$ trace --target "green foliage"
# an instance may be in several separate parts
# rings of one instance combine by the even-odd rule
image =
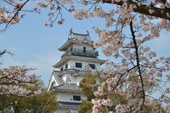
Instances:
[[[80,113],[90,113],[92,112],[92,108],[93,104],[92,105],[91,100],[96,98],[94,94],[93,94],[97,89],[100,83],[104,82],[102,81],[105,81],[100,78],[100,74],[98,73],[94,75],[93,75],[89,73],[87,73],[84,79],[80,82],[80,86],[79,86],[81,89],[83,94],[87,97],[87,101],[82,101],[82,104],[79,106],[78,111]],[[113,106],[112,106],[108,108],[104,108],[104,107],[100,110],[104,113],[108,111],[109,110],[115,112],[115,109],[114,109],[117,104],[127,104],[128,102],[128,100],[127,100],[122,96],[118,94],[114,94],[112,93],[108,95],[106,95],[108,99],[109,97],[113,102]],[[144,112],[142,113],[152,113],[152,106],[146,106],[144,108]],[[134,77],[129,78],[129,80],[133,80],[135,82],[139,81],[137,76],[132,76]],[[164,108],[161,107],[161,112],[163,113],[167,113]],[[103,98],[107,98],[103,96],[104,97],[97,97],[103,99]],[[107,89],[107,86],[106,87]]]
[[[141,113],[153,113],[152,110],[153,106],[144,106],[144,112]],[[160,109],[160,113],[168,113],[162,106]]]
[[[0,113],[8,113],[12,112],[11,109],[13,107],[10,107],[14,104],[15,104],[16,101],[20,99],[18,98],[20,97],[14,96],[0,95]]]
[[[100,80],[99,76],[100,77],[99,73],[98,73],[94,75],[93,75],[89,73],[87,73],[85,77],[83,78],[85,79],[82,79],[79,85],[79,86],[81,89],[83,94],[87,97],[87,101],[82,101],[82,104],[79,106],[78,111],[80,113],[91,113],[92,111],[92,106],[93,106],[91,102],[90,101],[95,98],[95,94],[94,96],[93,91],[97,90],[99,81],[100,81]]]
[[[57,108],[57,104],[58,104],[56,100],[57,100],[56,97],[56,95],[52,93],[45,92],[43,93],[38,95],[28,96],[30,97],[25,97],[20,100],[17,105],[19,109],[20,113],[29,113],[27,112],[32,113],[51,113],[55,112]]]
[[[99,73],[98,73],[94,75],[93,75],[89,73],[87,73],[85,77],[80,83],[79,87],[81,88],[82,92],[86,97],[87,95],[87,100],[90,101],[91,101],[91,99],[95,98],[94,93],[93,95],[93,91],[97,90],[98,84],[96,80],[99,79],[100,75],[99,77]]]
[[[93,75],[89,73],[87,73],[84,79],[80,82],[80,86],[79,87],[81,88],[82,92],[87,98],[88,101],[83,101],[81,105],[79,107],[78,112],[81,113],[91,113],[92,109],[92,103],[90,101],[95,98],[96,98],[94,94],[94,91],[96,91],[100,83],[104,82],[102,81],[105,81],[100,78],[100,74],[98,73],[94,75]],[[117,94],[110,94],[112,95],[107,95],[110,99],[114,101],[114,103],[116,103],[111,107],[107,109],[112,110],[114,111],[113,106],[115,106],[116,104],[120,104],[127,103],[127,101],[121,96]],[[108,110],[104,108],[103,109],[102,111],[105,112]],[[99,97],[102,98],[106,98],[104,97]]]
[[[91,102],[87,101],[82,101],[82,103],[79,107],[78,109],[78,113],[91,113],[92,111],[92,109],[91,109],[93,105]]]
[[[30,96],[22,96],[24,97],[13,95],[0,95],[0,113],[54,113],[57,109],[57,107],[58,103],[56,98],[56,94],[52,93],[53,92],[48,92],[44,89],[42,87],[41,92],[41,94],[38,94]]]

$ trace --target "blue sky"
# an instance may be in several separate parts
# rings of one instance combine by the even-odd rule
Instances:
[[[6,49],[14,54],[14,56],[11,56],[7,54],[2,57],[1,60],[3,64],[1,67],[7,67],[13,65],[23,65],[27,67],[29,67],[38,68],[34,71],[37,75],[41,75],[41,76],[45,83],[47,85],[51,75],[51,73],[53,69],[52,65],[53,65],[58,62],[62,53],[57,50],[67,39],[69,33],[71,28],[73,28],[73,32],[82,33],[86,33],[87,29],[90,33],[90,35],[93,40],[97,40],[97,36],[94,32],[92,28],[92,27],[96,25],[100,22],[101,24],[101,21],[97,21],[95,19],[87,20],[83,21],[75,20],[72,15],[67,13],[64,17],[65,21],[63,25],[59,25],[55,24],[53,28],[45,27],[44,27],[43,23],[47,21],[47,17],[46,13],[38,14],[30,13],[22,19],[19,23],[14,26],[13,26],[5,32],[0,34],[0,50]],[[101,25],[101,26],[105,24],[103,20]]]
[[[55,24],[53,28],[44,27],[43,23],[47,21],[47,17],[45,12],[39,15],[39,14],[30,13],[26,16],[17,24],[5,32],[0,34],[0,50],[6,49],[14,54],[14,56],[7,55],[7,54],[2,57],[1,60],[3,64],[1,67],[7,67],[13,65],[26,65],[24,66],[29,67],[38,68],[33,72],[37,74],[37,75],[41,75],[42,79],[45,83],[46,87],[47,86],[53,69],[52,65],[53,65],[59,61],[62,53],[57,50],[67,39],[70,29],[71,28],[73,28],[73,32],[82,33],[86,33],[87,29],[89,32],[91,37],[95,42],[98,38],[98,34],[97,36],[92,28],[92,27],[97,26],[101,27],[99,28],[104,28],[104,20],[96,18],[87,20],[80,21],[73,18],[72,14],[67,14],[69,13],[64,12],[64,17],[65,21],[63,25],[59,25]],[[170,56],[170,32],[163,31],[162,33],[161,31],[161,38],[155,40],[150,43],[150,47],[159,54],[157,55],[160,56]],[[99,49],[100,58],[107,59],[109,59],[103,55],[101,51],[101,49]]]

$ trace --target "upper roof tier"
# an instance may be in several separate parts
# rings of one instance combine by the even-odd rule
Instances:
[[[90,37],[89,34],[88,30],[87,33],[88,34],[84,34],[74,33],[72,31],[72,29],[71,29],[69,34],[68,39],[58,50],[62,51],[66,51],[69,47],[71,47],[72,44],[78,43],[83,44],[81,43],[87,44],[93,46],[93,42]]]

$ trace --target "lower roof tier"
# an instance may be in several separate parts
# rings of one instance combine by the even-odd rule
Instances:
[[[52,88],[51,90],[53,91],[60,92],[72,92],[81,93],[81,91],[79,87],[78,88],[77,84],[65,83],[64,83],[60,85]]]
[[[70,60],[81,61],[87,62],[98,63],[101,65],[106,61],[104,60],[102,60],[98,58],[96,58],[84,57],[69,55],[71,56],[67,56],[63,58],[57,63],[52,67],[57,68],[59,68]]]

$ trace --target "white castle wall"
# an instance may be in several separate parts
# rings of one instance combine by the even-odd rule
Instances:
[[[93,47],[89,45],[85,44],[75,44],[73,45],[73,49],[76,48],[74,49],[79,49],[83,50],[83,47],[86,47],[86,51],[87,50],[93,51]]]
[[[96,68],[96,70],[99,70],[100,66],[100,64],[98,63],[85,61],[75,60],[69,60],[68,62],[64,64],[64,66],[61,67],[64,67],[65,70],[65,65],[67,64],[68,64],[68,69],[76,69],[83,70],[81,69],[85,68],[85,66],[87,66],[89,64],[95,64]],[[82,68],[76,68],[75,65],[76,61],[78,63],[82,63]]]
[[[83,95],[79,93],[74,92],[70,93],[72,92],[58,92],[57,95],[57,100],[59,101],[66,102],[70,102],[79,103],[83,100],[84,100],[88,99]],[[73,100],[73,96],[81,96],[81,101],[77,101]]]

